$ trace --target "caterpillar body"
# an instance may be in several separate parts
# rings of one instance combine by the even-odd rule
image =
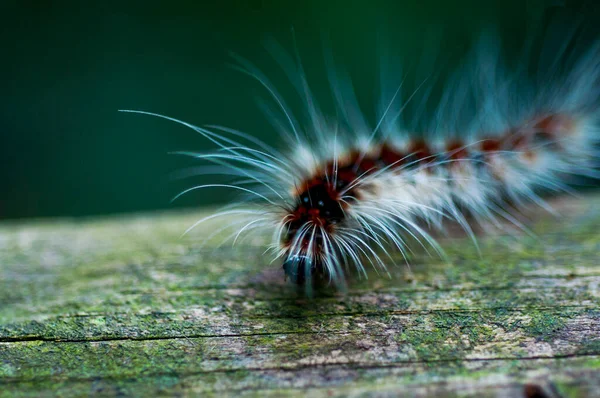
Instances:
[[[299,58],[287,55],[277,46],[273,46],[278,61],[285,69],[305,106],[308,123],[300,125],[270,80],[249,62],[238,57],[239,67],[266,88],[281,116],[268,108],[269,117],[287,140],[291,149],[283,152],[244,132],[221,126],[198,127],[163,115],[139,111],[128,111],[162,117],[190,127],[218,146],[219,150],[212,153],[184,153],[213,164],[200,170],[206,174],[229,174],[235,181],[194,186],[181,193],[208,188],[230,188],[244,195],[242,199],[199,221],[190,227],[225,216],[236,215],[236,221],[217,230],[235,227],[230,239],[235,242],[244,234],[266,229],[273,235],[270,250],[282,265],[286,278],[310,291],[314,285],[333,284],[342,291],[346,288],[347,274],[353,269],[366,277],[366,267],[374,267],[383,273],[393,248],[408,259],[412,242],[442,253],[431,232],[444,229],[447,221],[457,222],[472,237],[474,224],[486,228],[500,226],[500,218],[522,227],[512,210],[531,202],[551,210],[542,197],[543,192],[570,192],[572,178],[583,176],[597,178],[598,147],[600,132],[600,50],[596,45],[574,61],[558,50],[555,62],[533,82],[518,73],[505,73],[497,55],[483,45],[459,80],[439,101],[426,133],[414,133],[400,122],[400,115],[410,120],[412,115],[401,114],[419,90],[413,91],[407,101],[401,101],[400,88],[383,96],[375,124],[370,126],[357,104],[349,82],[330,65],[329,74],[337,117],[329,118],[324,115],[313,96]]]

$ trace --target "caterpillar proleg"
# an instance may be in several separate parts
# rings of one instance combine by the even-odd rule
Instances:
[[[277,149],[245,132],[222,126],[197,126],[169,117],[142,111],[124,111],[153,115],[186,125],[220,148],[214,153],[184,153],[210,165],[200,171],[209,175],[229,175],[234,180],[190,187],[178,196],[200,189],[233,189],[242,195],[240,200],[193,224],[188,231],[201,223],[227,216],[235,216],[234,231],[230,238],[235,242],[243,235],[266,230],[273,236],[269,250],[281,265],[286,278],[308,290],[315,284],[332,284],[343,291],[350,271],[366,276],[366,267],[374,267],[385,275],[392,249],[406,257],[414,249],[409,242],[441,252],[431,231],[444,229],[448,221],[458,223],[471,236],[473,226],[494,227],[499,219],[520,225],[510,209],[531,203],[551,210],[542,197],[547,192],[570,192],[572,179],[580,177],[598,178],[600,123],[600,47],[596,44],[581,51],[581,47],[570,42],[556,50],[552,61],[535,67],[532,74],[530,65],[517,70],[502,65],[501,57],[486,44],[477,46],[476,54],[465,63],[443,95],[434,99],[427,88],[431,81],[425,79],[406,94],[402,83],[383,89],[376,116],[371,122],[359,107],[349,79],[335,67],[330,54],[325,57],[335,112],[328,116],[318,104],[297,54],[289,55],[276,44],[269,45],[278,64],[283,67],[304,106],[304,119],[298,118],[266,75],[246,59],[236,57],[238,68],[258,82],[270,96],[272,106],[265,106],[268,117],[287,141],[286,149]]]

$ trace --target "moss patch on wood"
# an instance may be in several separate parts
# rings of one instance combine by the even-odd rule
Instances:
[[[310,300],[298,295],[294,288],[284,283],[282,271],[261,256],[265,237],[258,236],[235,247],[217,247],[218,236],[200,248],[203,231],[182,239],[179,234],[202,215],[183,212],[83,220],[59,220],[0,224],[0,396],[85,395],[92,393],[137,395],[172,394],[298,395],[333,396],[406,393],[410,395],[471,395],[524,394],[526,387],[564,396],[591,396],[600,379],[600,231],[600,196],[589,196],[583,199],[562,199],[554,205],[566,215],[562,220],[538,214],[529,225],[538,237],[499,235],[479,237],[479,252],[469,238],[441,239],[448,258],[444,260],[418,252],[411,257],[411,268],[391,266],[392,279],[382,279],[371,273],[368,280],[355,280],[346,296],[330,291]]]

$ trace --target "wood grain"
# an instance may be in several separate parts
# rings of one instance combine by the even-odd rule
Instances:
[[[180,239],[181,233],[204,213],[190,211],[77,220],[64,219],[0,223],[0,396],[111,395],[151,396],[157,394],[263,396],[299,395],[324,396],[455,396],[519,396],[572,397],[600,395],[600,196],[591,194],[582,198],[553,201],[562,218],[537,213],[528,224],[536,236],[519,233],[478,237],[481,256],[472,241],[464,237],[440,240],[449,257],[445,260],[415,251],[409,269],[399,261],[390,279],[371,274],[368,280],[356,280],[346,295],[326,291],[311,300],[298,295],[293,286],[285,284],[280,266],[262,257],[265,236],[250,237],[238,245],[217,247],[219,236],[200,248],[205,229]]]

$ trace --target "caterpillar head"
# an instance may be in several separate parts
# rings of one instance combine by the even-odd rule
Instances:
[[[326,179],[316,178],[305,184],[296,196],[295,206],[286,217],[286,230],[281,243],[285,252],[283,267],[286,277],[298,285],[304,285],[307,281],[316,282],[320,279],[335,279],[340,277],[337,264],[332,262],[338,249],[332,233],[344,219],[345,215],[342,203],[337,192]]]

